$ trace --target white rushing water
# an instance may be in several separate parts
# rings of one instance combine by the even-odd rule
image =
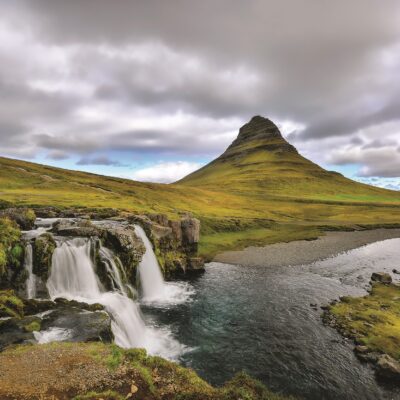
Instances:
[[[123,287],[119,272],[113,271],[117,285],[116,290],[109,292],[104,291],[98,279],[90,256],[91,252],[91,240],[76,238],[58,243],[53,255],[51,273],[47,283],[47,287],[51,298],[54,299],[58,297],[90,303],[99,303],[105,306],[112,319],[112,329],[116,344],[124,348],[143,347],[151,354],[157,354],[170,359],[176,359],[186,348],[175,340],[170,331],[146,326],[137,303],[130,299],[122,289]],[[103,247],[103,256],[113,254],[105,252]],[[113,268],[110,260],[110,268]]]
[[[25,254],[24,267],[28,274],[28,277],[26,281],[26,288],[27,298],[30,299],[35,298],[36,294],[36,284],[37,278],[35,274],[33,274],[33,253],[32,246],[29,242],[25,248]]]
[[[180,304],[186,302],[190,298],[193,293],[191,286],[182,282],[165,282],[159,265],[151,243],[142,227],[135,225],[135,232],[143,241],[146,250],[139,265],[138,272],[142,294],[142,302],[158,306],[166,306],[172,304]]]
[[[63,341],[68,340],[71,336],[71,330],[57,327],[52,327],[47,330],[43,331],[34,331],[33,334],[35,338],[39,344],[43,344],[58,341]]]
[[[127,292],[124,283],[122,282],[121,273],[116,263],[115,257],[111,250],[107,248],[100,245],[100,249],[99,251],[101,259],[103,260],[107,270],[107,272],[111,280],[112,285],[114,290],[119,290],[122,294],[127,295]],[[120,266],[122,265],[118,260]]]

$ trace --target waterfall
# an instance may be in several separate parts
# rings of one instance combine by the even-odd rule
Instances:
[[[165,282],[159,265],[151,243],[142,227],[135,225],[135,232],[142,240],[145,247],[145,252],[139,265],[138,270],[142,294],[142,302],[163,307],[173,304],[180,304],[186,302],[193,294],[193,288],[189,285],[183,282]]]
[[[26,246],[25,251],[24,267],[28,274],[28,277],[26,281],[26,288],[27,298],[30,299],[35,297],[36,295],[36,284],[37,278],[35,274],[33,274],[33,253],[32,246],[29,242]]]
[[[127,292],[124,284],[122,281],[120,270],[117,265],[117,260],[124,274],[124,278],[126,279],[126,275],[121,263],[118,258],[116,258],[112,251],[107,248],[100,245],[99,254],[106,267],[108,275],[111,279],[111,283],[114,290],[119,290],[122,294],[127,295]],[[131,292],[133,290],[127,285],[126,285]]]
[[[121,286],[114,291],[108,292],[104,291],[95,273],[95,269],[90,256],[91,251],[91,241],[87,239],[76,238],[58,243],[53,255],[51,273],[47,283],[47,287],[51,298],[54,299],[58,297],[85,302],[90,304],[99,303],[103,305],[112,318],[112,329],[116,344],[125,348],[142,347],[152,354],[157,354],[169,358],[176,358],[186,348],[173,339],[169,331],[146,326],[137,303],[132,300],[121,289],[123,285],[115,270],[115,280]],[[103,247],[103,254],[111,254],[106,252]]]
[[[146,249],[139,266],[138,271],[144,300],[150,301],[156,299],[164,297],[165,291],[165,283],[155,254],[150,241],[141,226],[135,225],[135,232],[142,240]]]

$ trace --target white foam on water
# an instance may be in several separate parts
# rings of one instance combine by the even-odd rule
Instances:
[[[187,302],[194,293],[193,288],[189,284],[182,282],[165,282],[159,265],[151,243],[142,227],[135,225],[135,232],[143,241],[146,250],[139,265],[138,274],[140,281],[142,294],[141,301],[143,303],[159,307],[163,307],[180,304]]]
[[[39,344],[43,344],[52,342],[57,341],[63,341],[68,340],[71,336],[72,332],[68,329],[56,327],[52,327],[47,330],[43,331],[34,331],[33,334],[35,338]]]
[[[49,294],[52,299],[59,297],[89,303],[99,303],[103,305],[112,318],[112,329],[116,344],[124,348],[143,347],[151,354],[156,354],[171,359],[177,359],[182,353],[186,351],[186,347],[174,339],[172,334],[169,330],[146,326],[138,304],[127,296],[122,290],[115,290],[111,292],[104,292],[98,279],[90,256],[91,252],[91,241],[87,239],[76,238],[59,243],[53,254],[51,273],[47,283]]]

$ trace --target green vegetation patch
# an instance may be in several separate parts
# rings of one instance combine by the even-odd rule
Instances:
[[[20,262],[20,260],[23,255],[23,249],[17,244],[21,237],[21,233],[16,223],[12,221],[9,218],[5,217],[0,219],[0,282],[1,280],[1,276],[6,274],[9,260],[14,261]]]
[[[23,317],[24,313],[24,305],[21,299],[14,294],[16,293],[12,290],[2,290],[0,293],[0,317],[14,317],[19,318]]]
[[[336,325],[341,332],[348,336],[353,337],[361,344],[365,346],[372,352],[384,353],[389,355],[395,359],[400,361],[400,286],[393,284],[387,285],[379,283],[374,283],[370,295],[361,298],[347,297],[341,298],[341,302],[329,307],[329,313],[334,317]]]
[[[40,331],[41,327],[41,320],[39,319],[37,319],[24,326],[25,331],[29,332]]]

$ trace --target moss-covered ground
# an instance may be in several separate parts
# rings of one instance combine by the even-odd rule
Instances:
[[[374,352],[387,354],[400,362],[400,286],[393,284],[387,285],[379,283],[375,283],[372,287],[371,293],[364,297],[343,297],[340,302],[329,307],[329,313],[334,317],[337,328],[346,335],[355,338],[358,344],[366,346],[370,352]]]
[[[244,373],[240,373],[220,388],[213,387],[204,381],[193,371],[161,358],[148,356],[145,351],[140,349],[124,350],[114,345],[107,345],[100,343],[53,343],[45,345],[26,345],[8,349],[0,354],[0,398],[36,399],[113,400],[127,399],[160,400],[284,400],[289,398],[271,392],[259,382],[252,379]]]

